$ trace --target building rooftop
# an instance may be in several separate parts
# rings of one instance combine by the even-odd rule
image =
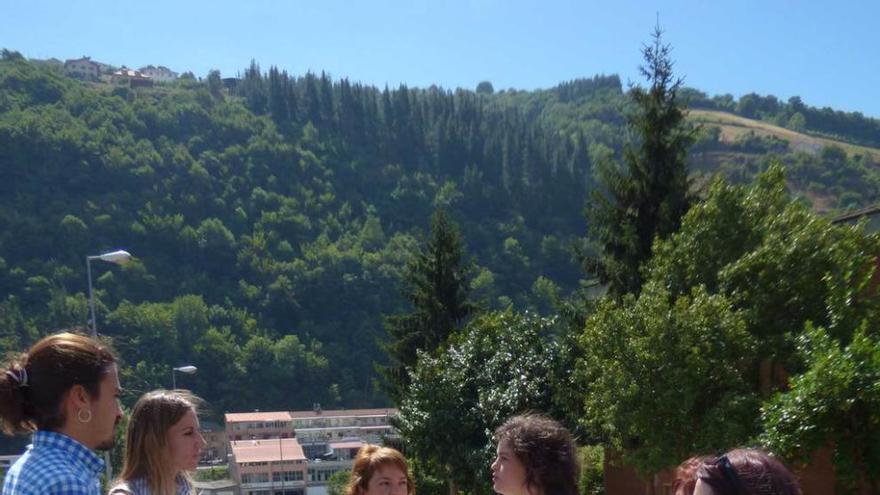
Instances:
[[[841,215],[832,219],[832,223],[839,223],[857,220],[861,218],[876,215],[880,212],[880,205],[874,205]]]
[[[298,419],[312,418],[331,417],[379,416],[390,416],[398,414],[398,410],[394,408],[386,408],[384,409],[358,409],[336,410],[325,410],[293,411],[289,413],[291,418]]]
[[[225,423],[246,422],[251,422],[288,421],[291,419],[291,413],[282,411],[277,411],[273,412],[259,412],[237,413],[225,413]]]
[[[272,439],[232,441],[230,444],[236,463],[267,462],[272,462],[284,460],[305,460],[306,458],[300,445],[295,438],[289,438],[285,439]]]

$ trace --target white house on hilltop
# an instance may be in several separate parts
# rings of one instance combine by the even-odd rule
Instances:
[[[172,71],[168,68],[163,66],[157,66],[149,65],[139,69],[139,72],[157,82],[170,82],[176,80],[178,77],[178,73]]]

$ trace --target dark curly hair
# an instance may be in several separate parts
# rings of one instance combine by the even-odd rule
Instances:
[[[691,495],[698,480],[710,486],[715,494],[722,495],[801,495],[801,489],[797,479],[781,460],[759,449],[735,449],[724,455],[715,457],[696,457],[689,459],[679,467],[674,487],[681,488],[680,494]]]
[[[525,414],[512,417],[495,430],[494,436],[496,443],[506,442],[517,458],[525,468],[526,486],[546,495],[578,495],[577,481],[579,477],[580,468],[573,439],[569,431],[556,421],[546,416],[538,414]]]

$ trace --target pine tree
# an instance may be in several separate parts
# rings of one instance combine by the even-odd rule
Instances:
[[[641,265],[650,258],[654,237],[665,238],[677,230],[690,202],[687,160],[687,149],[693,139],[693,133],[685,122],[686,113],[676,96],[683,80],[674,77],[670,45],[662,44],[662,30],[657,26],[653,34],[653,42],[642,49],[645,64],[639,70],[649,83],[649,88],[633,87],[630,94],[636,110],[628,117],[628,127],[635,139],[624,147],[624,167],[611,162],[598,163],[599,188],[593,190],[592,203],[588,210],[591,237],[598,245],[598,255],[585,260],[585,270],[596,275],[602,284],[607,284],[611,295],[618,297],[626,293],[639,293],[642,284]]]
[[[386,381],[388,395],[399,404],[406,392],[409,382],[408,373],[416,364],[418,350],[429,352],[441,347],[453,333],[461,327],[467,317],[476,311],[476,305],[469,300],[469,264],[465,261],[461,238],[457,227],[442,209],[435,212],[431,220],[431,234],[423,249],[408,265],[403,277],[405,285],[403,295],[413,307],[410,313],[388,316],[385,320],[385,329],[390,338],[384,347],[391,361],[390,365],[380,370]]]

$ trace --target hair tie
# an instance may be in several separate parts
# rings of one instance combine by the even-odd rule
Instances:
[[[17,371],[10,370],[6,371],[6,375],[16,382],[20,388],[29,387],[28,376],[27,372],[25,367],[19,367]]]
[[[717,460],[716,465],[718,465],[729,482],[735,489],[739,490],[741,485],[738,474],[733,467],[727,455],[723,455]]]

